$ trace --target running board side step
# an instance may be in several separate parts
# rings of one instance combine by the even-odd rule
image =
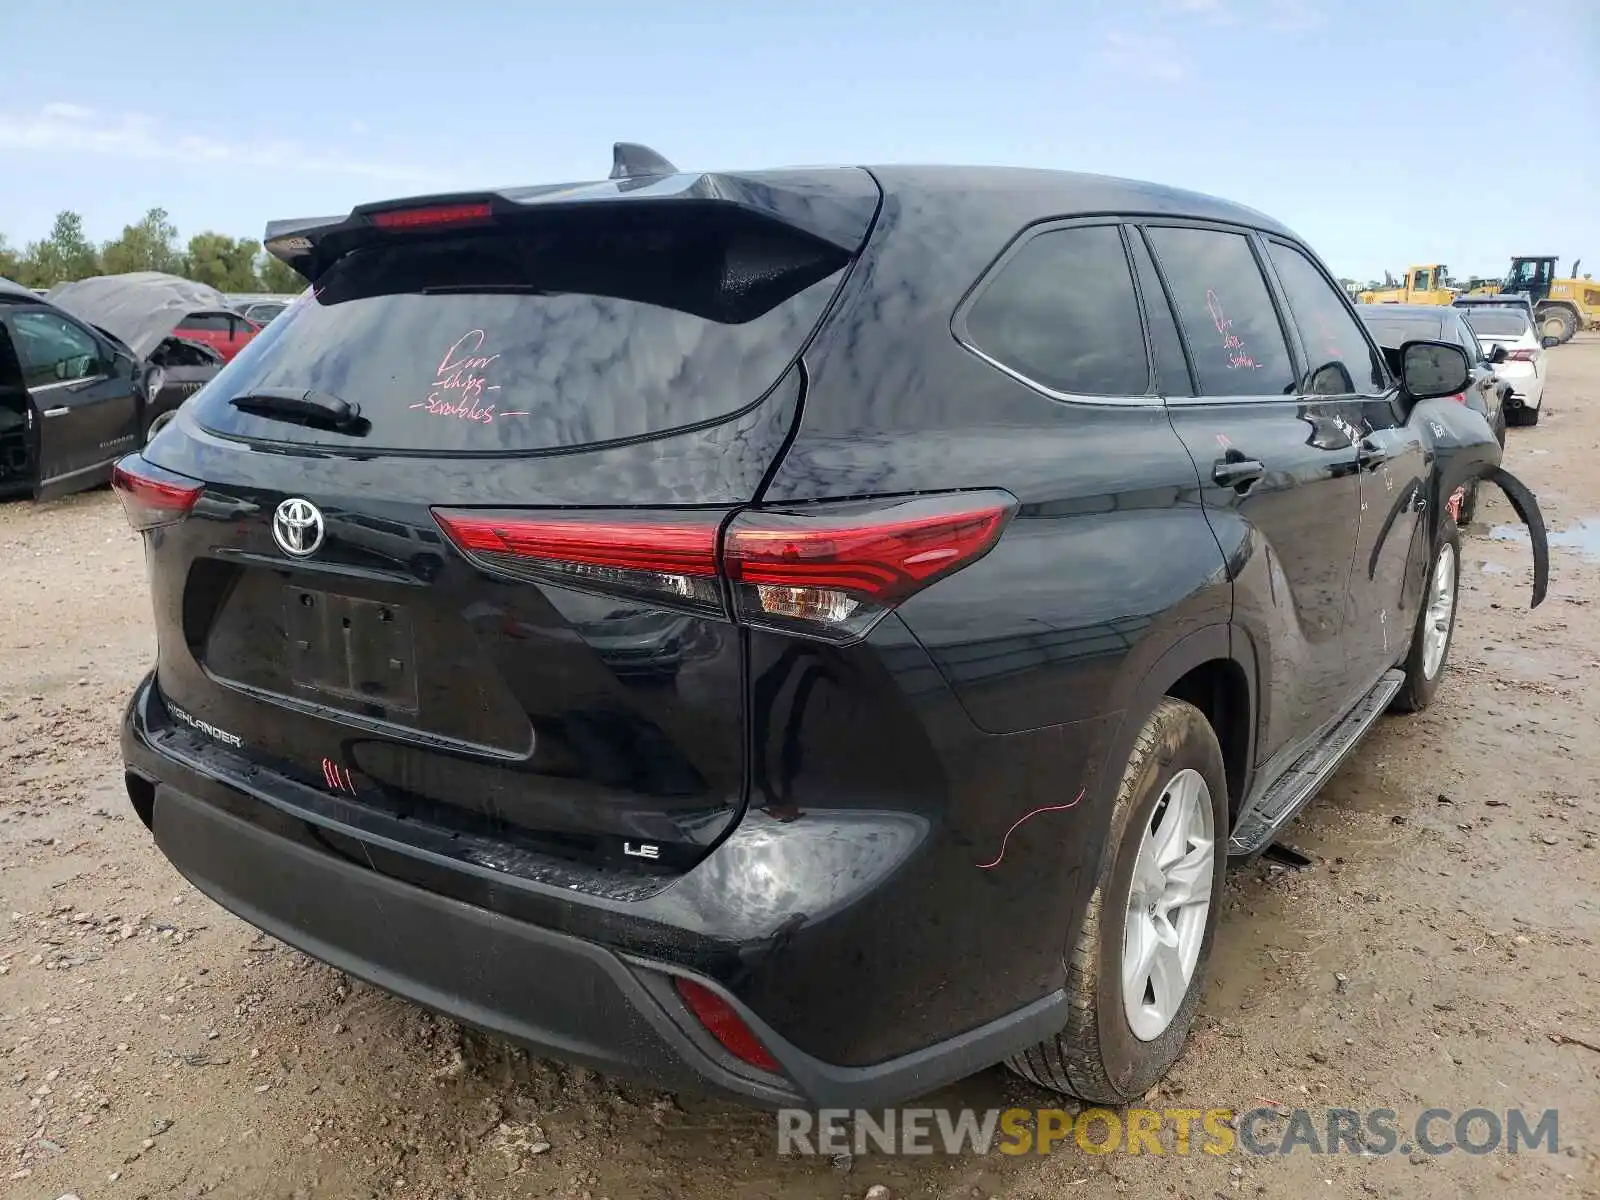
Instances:
[[[1404,671],[1392,669],[1340,720],[1261,794],[1252,804],[1248,802],[1230,839],[1229,857],[1250,857],[1269,847],[1278,832],[1294,818],[1330,778],[1405,683]]]

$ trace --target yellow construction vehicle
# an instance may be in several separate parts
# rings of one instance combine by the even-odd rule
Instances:
[[[1409,267],[1406,273],[1403,284],[1360,292],[1358,302],[1373,304],[1400,303],[1449,305],[1457,292],[1446,284],[1448,269],[1443,265],[1432,264]]]
[[[1556,256],[1519,256],[1512,259],[1509,274],[1496,290],[1501,293],[1524,293],[1532,303],[1541,335],[1554,337],[1564,343],[1581,329],[1600,327],[1600,285],[1588,276],[1578,277],[1581,260],[1575,260],[1567,277],[1555,278]]]

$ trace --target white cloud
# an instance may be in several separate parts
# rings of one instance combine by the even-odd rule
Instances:
[[[154,118],[133,112],[114,116],[73,104],[52,102],[32,111],[0,111],[0,149],[55,154],[95,155],[202,165],[212,164],[306,173],[339,174],[394,181],[426,182],[431,173],[402,165],[363,161],[307,147],[292,141],[230,141],[169,128]]]
[[[1170,38],[1113,31],[1108,33],[1100,53],[1101,62],[1119,73],[1156,82],[1179,82],[1187,77],[1187,66],[1175,43]]]

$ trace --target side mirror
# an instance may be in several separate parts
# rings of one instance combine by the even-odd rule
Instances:
[[[1541,338],[1541,345],[1546,349],[1551,348],[1560,344],[1560,339],[1554,336],[1546,335]]]
[[[1508,352],[1503,344],[1496,343],[1486,360],[1492,365],[1498,365],[1506,361],[1509,356]]]
[[[1470,377],[1470,368],[1465,351],[1458,345],[1435,341],[1410,341],[1401,346],[1401,384],[1405,391],[1417,401],[1454,395],[1465,391]]]

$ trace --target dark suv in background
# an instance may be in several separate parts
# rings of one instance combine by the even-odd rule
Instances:
[[[228,909],[343,970],[553,1056],[765,1103],[883,1104],[1004,1060],[1041,1084],[1112,1103],[1140,1096],[1178,1056],[1201,991],[1227,856],[1261,852],[1383,710],[1429,703],[1453,632],[1459,552],[1447,490],[1499,461],[1483,418],[1448,399],[1468,377],[1461,348],[1425,341],[1403,347],[1397,380],[1327,269],[1287,228],[1239,205],[1144,183],[1045,171],[890,167],[695,175],[622,147],[611,181],[376,203],[337,220],[274,223],[266,245],[314,283],[116,476],[130,521],[147,539],[160,655],[129,704],[122,736],[132,805],[179,870]]]

